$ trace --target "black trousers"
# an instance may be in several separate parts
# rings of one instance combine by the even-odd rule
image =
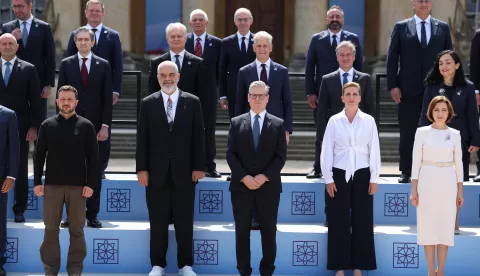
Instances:
[[[7,211],[8,193],[1,193],[0,191],[0,267],[1,267],[5,264],[6,260],[4,256],[5,251],[6,247],[6,242],[7,234],[6,236],[7,228]],[[3,180],[1,181],[2,185],[4,180]],[[4,178],[0,178],[0,179],[4,179]]]
[[[321,172],[320,161],[321,146],[320,142],[323,138],[316,137],[315,142],[315,153],[314,160],[313,169],[318,172]],[[317,109],[313,109],[313,112],[314,122],[316,126],[317,118]]]
[[[163,186],[159,187],[159,183],[150,183],[146,190],[146,198],[150,223],[150,258],[152,266],[159,266],[163,268],[167,266],[166,258],[168,247],[168,229],[171,219],[171,213],[173,217],[177,247],[177,262],[180,269],[184,266],[193,266],[193,224],[194,210],[195,186],[192,182],[184,188],[179,188],[173,181],[170,170]]]
[[[86,206],[87,211],[86,212],[86,216],[88,220],[92,220],[96,219],[98,214],[100,210],[100,200],[101,196],[102,184],[101,174],[104,170],[103,163],[104,165],[104,159],[106,155],[107,148],[109,153],[110,142],[108,140],[102,142],[98,142],[99,154],[99,169],[98,178],[99,176],[98,182],[99,184],[94,191],[91,197],[87,199]],[[108,159],[107,161],[106,160],[108,166]],[[106,142],[108,141],[108,145]]]
[[[26,209],[28,198],[28,162],[29,146],[29,142],[25,140],[25,137],[19,137],[20,149],[20,158],[19,163],[18,176],[16,179],[14,188],[15,196],[15,203],[12,209],[15,214],[23,214]]]
[[[214,160],[216,155],[216,150],[215,129],[215,125],[205,129],[205,146],[206,154],[205,156],[206,160],[205,164],[206,168],[205,167],[206,172],[212,172],[217,169],[216,168],[216,164]]]
[[[110,154],[111,146],[111,127],[108,128],[108,132],[109,136],[108,139],[102,142],[99,142],[99,153],[101,165],[101,171],[103,174],[108,166]]]
[[[276,242],[276,227],[278,215],[278,210],[280,199],[280,193],[269,193],[262,191],[250,191],[248,192],[231,192],[231,198],[235,223],[236,249],[237,269],[241,276],[249,276],[252,272],[251,264],[250,241],[250,234],[252,218],[252,210],[256,206],[257,218],[260,224],[260,228],[262,247],[262,259],[260,262],[260,274],[263,276],[272,276],[275,269],[275,262],[277,249]]]
[[[468,152],[468,148],[470,147],[470,141],[466,141],[462,140],[461,142],[462,146],[462,158],[464,177],[464,181],[469,181],[469,172],[470,156],[470,152]]]
[[[400,130],[400,140],[399,149],[400,157],[399,170],[410,175],[411,171],[412,161],[412,156],[415,134],[419,124],[419,120],[421,113],[423,98],[423,93],[422,95],[410,98],[402,98],[400,103],[398,105],[398,118]]]
[[[352,178],[347,183],[345,179],[345,171],[337,168],[333,168],[333,178],[336,185],[337,191],[334,196],[330,201],[329,217],[327,270],[347,270],[351,269],[372,270],[376,270],[376,261],[374,241],[373,220],[373,197],[368,194],[370,175],[369,168],[357,170]]]

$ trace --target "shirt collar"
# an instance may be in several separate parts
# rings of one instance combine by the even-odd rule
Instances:
[[[344,30],[341,30],[336,34],[337,38],[340,38],[342,34],[342,31]],[[328,30],[330,38],[332,38],[332,37],[334,34],[329,28]]]
[[[340,74],[342,77],[344,73],[348,73],[350,75],[348,76],[353,76],[354,70],[353,66],[348,72],[347,70],[347,72],[340,68],[339,69]]]
[[[204,42],[205,42],[206,38],[206,32],[205,32],[199,36],[195,35],[197,34],[193,33],[194,37],[194,41],[196,42],[197,38],[200,37],[201,41]]]
[[[415,14],[414,16],[415,22],[416,24],[420,24],[423,20]],[[430,24],[431,17],[430,15],[424,20],[428,26],[429,23]]]
[[[170,96],[170,97],[172,101],[172,102],[176,102],[177,101],[179,96],[179,93],[178,86],[175,91],[176,92],[173,92]],[[161,89],[160,91],[162,96],[165,102],[166,100],[167,102],[169,95],[164,92]]]
[[[183,60],[185,53],[185,49],[183,50],[179,53],[179,55]],[[172,51],[170,49],[170,54],[171,58],[174,58],[176,54]]]
[[[270,58],[265,62],[266,66],[266,70],[267,69],[270,67],[271,63],[271,59]],[[256,66],[257,68],[261,67],[261,63],[262,64],[258,59],[255,59]]]
[[[264,119],[266,114],[266,110],[262,111],[262,112],[258,114],[262,120]],[[250,111],[250,115],[252,122],[257,114],[251,110]]]
[[[103,27],[103,23],[101,23],[95,28],[96,30],[101,32]],[[93,29],[93,27],[89,24],[88,24],[84,27],[90,28],[88,29]]]
[[[17,57],[16,56],[11,60],[9,62],[11,63],[12,67],[15,62]],[[2,66],[6,64],[5,63],[7,62],[5,59],[1,58]]]
[[[358,108],[355,116],[354,119],[355,120],[356,118],[363,119],[365,118],[365,113],[360,110],[360,108]],[[346,109],[344,108],[341,113],[341,117],[348,121],[348,118],[346,114]]]
[[[92,52],[90,51],[86,58],[88,59],[86,60],[91,60],[92,56]],[[83,56],[79,53],[81,52],[77,52],[77,57],[78,55],[79,60],[82,60]]]
[[[76,119],[78,115],[76,113],[72,115],[69,119],[67,119],[59,113],[57,115],[57,119],[60,121],[71,121],[72,119]]]
[[[26,21],[28,25],[31,25],[34,17],[33,16],[32,14],[30,17],[30,18],[25,21],[25,23]],[[22,25],[24,21],[19,19],[18,19],[20,27]]]
[[[249,31],[245,36],[247,41],[248,39],[249,41],[251,34],[251,32]],[[242,40],[242,36],[237,30],[237,34],[236,32],[238,39],[239,40],[241,41]]]

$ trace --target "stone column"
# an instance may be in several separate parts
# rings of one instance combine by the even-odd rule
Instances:
[[[293,50],[296,55],[301,54],[305,55],[307,51],[312,35],[325,29],[326,27],[325,19],[328,8],[328,0],[295,0],[294,43]]]
[[[215,26],[215,0],[182,0],[182,23],[187,26],[188,32],[192,31],[189,26],[190,17],[190,13],[196,9],[201,9],[206,12],[209,20],[209,23],[207,27],[207,32],[216,35],[214,34]]]
[[[123,51],[130,51],[131,49],[130,45],[131,41],[130,32],[130,0],[102,0],[105,6],[105,16],[103,22],[105,25],[117,31],[120,35],[122,46]]]
[[[390,43],[391,34],[394,26],[396,22],[403,20],[410,17],[414,14],[412,2],[408,0],[380,0],[380,18],[379,22],[381,22],[379,30],[378,51],[378,56],[383,56],[387,54]]]

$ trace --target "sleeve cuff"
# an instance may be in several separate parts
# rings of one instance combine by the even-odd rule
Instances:
[[[119,92],[115,92],[114,90],[113,94],[119,95],[120,93]]]
[[[105,124],[102,124],[102,126],[104,126],[108,128],[109,128],[109,126]]]
[[[479,90],[475,90],[475,94],[479,94],[480,92]]]
[[[370,183],[374,183],[378,184],[378,177],[371,177],[370,179]]]
[[[334,182],[333,177],[333,173],[331,172],[326,173],[324,174],[325,184],[333,183]]]
[[[16,180],[16,178],[9,176],[5,177],[7,178],[11,178],[10,179]]]

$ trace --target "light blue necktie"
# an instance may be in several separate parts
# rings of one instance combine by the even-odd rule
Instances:
[[[253,131],[253,137],[255,150],[258,150],[258,146],[260,137],[260,126],[259,121],[260,115],[256,114],[254,118],[255,118],[254,121],[253,128],[252,133]]]
[[[23,22],[22,25],[23,23],[22,36],[22,40],[24,48],[27,47],[28,34],[29,36],[27,29],[27,22]]]
[[[4,81],[6,87],[8,84],[9,79],[11,74],[11,70],[10,67],[11,63],[9,62],[7,62],[5,63],[6,67],[4,75]]]
[[[348,77],[349,73],[343,73],[343,81],[342,86],[344,86],[347,82],[348,84]]]

